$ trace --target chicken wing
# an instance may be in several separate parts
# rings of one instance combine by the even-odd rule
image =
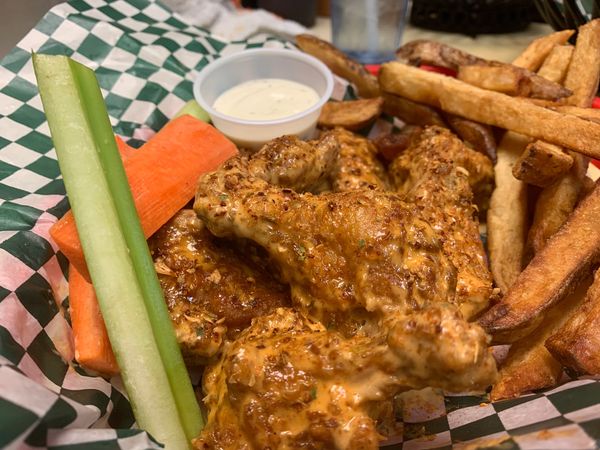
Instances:
[[[270,276],[271,270],[260,256],[251,253],[260,249],[247,245],[247,251],[241,254],[233,243],[215,239],[192,210],[182,210],[156,233],[149,241],[161,285],[163,289],[178,341],[188,365],[202,365],[220,353],[225,339],[234,339],[241,330],[249,326],[252,318],[270,313],[276,308],[290,304],[289,288]]]
[[[240,156],[231,159],[214,172],[200,177],[194,209],[209,230],[217,236],[250,239],[264,248],[290,287],[295,310],[285,309],[254,319],[250,327],[225,349],[219,361],[205,373],[204,386],[209,414],[207,426],[195,446],[208,449],[259,448],[376,449],[380,438],[376,424],[390,412],[389,399],[402,390],[432,386],[454,391],[485,389],[496,376],[495,362],[488,349],[489,338],[478,325],[466,322],[456,303],[457,273],[444,240],[449,238],[438,229],[450,220],[440,216],[457,212],[455,203],[433,215],[412,188],[410,195],[375,189],[359,189],[316,195],[294,191],[307,185],[294,169],[283,187],[271,184],[271,170],[282,170],[259,161],[267,156],[262,149],[250,159]],[[470,194],[467,171],[450,163],[444,165],[450,172],[447,189],[465,188],[455,195],[466,202]],[[332,131],[313,144],[333,154],[338,151]],[[415,200],[409,204],[403,197]]]
[[[333,191],[338,192],[359,189],[380,189],[385,190],[389,189],[389,182],[387,174],[382,164],[377,157],[377,149],[368,139],[341,128],[336,128],[330,134],[335,137],[339,145],[339,154],[331,175]]]
[[[467,342],[486,343],[485,334],[480,328],[457,319],[455,311],[442,305],[436,305],[414,316],[396,315],[390,321],[390,331],[372,336],[357,335],[348,339],[293,310],[280,308],[270,315],[258,318],[226,350],[218,363],[209,368],[204,378],[205,402],[209,408],[208,421],[201,435],[194,443],[196,448],[225,450],[278,448],[287,449],[318,449],[375,450],[383,436],[377,432],[377,422],[382,412],[382,399],[390,398],[403,389],[424,387],[432,382],[432,373],[438,373],[433,383],[468,389],[486,384],[495,372],[495,365],[484,346],[460,345]]]
[[[317,195],[296,193],[291,187],[283,188],[268,183],[269,174],[249,173],[248,166],[253,163],[242,157],[235,157],[223,164],[219,170],[202,176],[199,181],[194,210],[215,235],[250,239],[265,248],[281,272],[282,279],[290,284],[293,304],[301,311],[331,328],[341,329],[340,324],[353,324],[343,329],[345,336],[376,333],[392,313],[412,314],[434,304],[456,304],[456,271],[444,242],[448,238],[436,229],[443,225],[439,216],[434,227],[430,225],[431,213],[403,201],[397,193],[365,189]],[[465,171],[457,170],[453,180],[468,187]],[[253,157],[259,159],[264,156],[261,150]],[[330,140],[333,134],[326,134],[321,140]]]
[[[432,227],[395,193],[369,190],[361,190],[317,195],[299,194],[290,188],[280,188],[248,174],[248,160],[237,157],[229,160],[217,171],[203,176],[199,181],[194,210],[216,236],[248,238],[264,247],[281,271],[282,279],[290,284],[295,305],[327,324],[332,313],[351,313],[355,310],[382,313],[390,309],[417,309],[431,302],[453,302],[456,278],[455,268],[444,254],[441,240]]]
[[[449,131],[438,127],[428,127],[422,134],[419,142],[408,149],[392,162],[389,170],[398,192],[402,194],[405,200],[418,206],[425,220],[434,227],[443,242],[444,252],[458,270],[456,293],[456,299],[465,317],[470,318],[487,306],[492,291],[492,278],[487,263],[487,259],[480,236],[476,208],[473,204],[473,191],[479,193],[480,198],[489,197],[493,179],[493,169],[490,160],[483,155],[469,148]]]

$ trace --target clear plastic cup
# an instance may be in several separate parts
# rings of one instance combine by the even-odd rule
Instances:
[[[214,126],[238,145],[246,148],[257,149],[266,142],[281,135],[292,134],[304,139],[313,137],[320,112],[325,102],[330,98],[333,88],[333,77],[329,69],[314,57],[294,50],[261,48],[243,51],[220,58],[202,69],[195,81],[193,90],[195,99],[210,116]],[[247,81],[262,78],[278,78],[294,81],[312,87],[320,97],[318,102],[302,112],[279,119],[271,120],[247,120],[229,116],[215,110],[212,105],[220,95],[230,88]]]
[[[395,59],[395,50],[399,47],[407,18],[408,0],[331,0],[332,41],[334,45],[355,59],[364,64],[374,64]]]

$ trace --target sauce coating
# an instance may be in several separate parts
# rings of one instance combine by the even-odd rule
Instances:
[[[236,118],[251,120],[273,120],[287,117],[308,109],[319,101],[319,97],[316,91],[310,87],[303,84],[288,80],[273,78],[267,78],[248,81],[235,86],[222,93],[216,100],[212,107],[217,111]]]

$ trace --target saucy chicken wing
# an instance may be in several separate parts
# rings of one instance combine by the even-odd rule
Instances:
[[[392,162],[389,170],[397,190],[405,200],[418,206],[425,220],[434,227],[443,243],[444,252],[458,271],[457,277],[456,300],[466,318],[470,318],[485,308],[488,304],[492,288],[492,279],[480,234],[476,208],[473,203],[473,191],[478,192],[481,198],[488,198],[493,182],[493,169],[490,160],[483,155],[469,148],[449,131],[438,127],[430,127],[425,129],[416,145],[410,147]]]
[[[316,195],[298,193],[290,188],[281,188],[249,174],[247,158],[237,157],[229,160],[217,171],[203,176],[199,181],[194,210],[215,236],[248,238],[265,248],[281,272],[282,279],[290,284],[294,303],[308,314],[328,325],[332,315],[355,312],[381,314],[392,309],[417,309],[429,303],[454,302],[456,270],[444,253],[441,238],[410,204],[403,202],[398,194],[383,191],[361,190]]]
[[[331,133],[335,138],[339,144],[339,154],[331,174],[332,184],[332,190],[336,192],[340,192],[359,189],[378,189],[385,190],[389,189],[390,185],[387,174],[383,165],[377,158],[377,149],[373,143],[364,137],[341,128],[336,128]]]
[[[261,250],[247,244],[243,254],[235,248],[234,243],[216,239],[207,229],[192,210],[182,210],[156,233],[149,241],[159,279],[162,286],[177,338],[187,363],[193,365],[203,364],[219,354],[225,339],[234,339],[241,330],[249,326],[252,318],[272,312],[276,308],[290,304],[289,289],[270,275],[271,270],[261,255],[252,253]]]
[[[271,162],[268,146],[251,157],[238,156],[224,163],[217,171],[201,176],[193,209],[215,236],[250,239],[265,249],[278,269],[282,280],[290,284],[293,309],[282,309],[258,318],[225,349],[218,362],[207,369],[204,380],[205,401],[209,410],[208,423],[195,446],[208,449],[258,448],[376,449],[380,438],[378,426],[391,411],[390,399],[400,391],[431,386],[459,392],[486,388],[497,374],[494,360],[488,349],[489,338],[478,325],[467,322],[460,311],[457,290],[457,271],[450,251],[460,244],[458,228],[444,235],[441,229],[453,220],[471,226],[466,214],[474,221],[467,170],[449,161],[441,160],[437,175],[449,175],[440,191],[451,203],[433,213],[416,186],[399,193],[369,187],[317,195],[306,192],[308,184],[298,166],[289,171]],[[332,155],[342,150],[333,131],[308,144]],[[300,146],[290,145],[287,156],[301,165],[302,158],[291,155]],[[272,170],[286,180],[284,187],[273,184]],[[463,216],[453,219],[444,216],[461,212]],[[408,170],[424,170],[420,163]],[[450,248],[444,241],[455,240]]]
[[[495,372],[495,363],[485,348],[485,334],[482,329],[460,319],[460,313],[442,304],[414,316],[398,315],[391,319],[389,331],[371,336],[359,335],[347,338],[294,310],[281,308],[270,315],[257,318],[225,351],[219,362],[208,369],[204,378],[205,402],[209,410],[207,425],[193,445],[199,449],[317,449],[376,450],[383,436],[378,432],[377,423],[386,412],[385,401],[404,388],[429,386],[433,372],[437,370],[440,377],[433,383],[465,388],[485,385]],[[483,346],[461,345],[478,341]]]

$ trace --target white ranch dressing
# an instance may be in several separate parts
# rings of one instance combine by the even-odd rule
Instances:
[[[272,78],[266,78],[247,81],[231,88],[222,93],[212,105],[215,110],[226,115],[247,120],[272,120],[287,117],[303,111],[316,104],[319,100],[319,96],[313,88],[300,83],[284,79]]]

